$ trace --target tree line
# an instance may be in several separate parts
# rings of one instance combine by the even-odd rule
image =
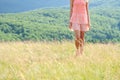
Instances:
[[[19,13],[5,14],[0,14],[0,41],[24,41],[28,40],[37,41],[51,41],[58,40],[56,41],[69,40],[73,40],[74,38],[74,33],[72,32],[68,29],[69,21],[69,9],[67,8],[50,8],[46,9],[40,9],[32,11]],[[91,27],[89,33],[88,31],[85,37],[86,37],[86,41],[89,42],[120,42],[120,13],[120,9],[111,9],[105,8],[107,9],[96,8],[98,9],[91,9],[90,11]]]

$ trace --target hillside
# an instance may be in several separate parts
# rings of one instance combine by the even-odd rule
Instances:
[[[35,40],[39,41],[44,40],[51,41],[56,40],[60,41],[65,39],[70,40],[74,40],[73,33],[69,31],[68,26],[69,12],[68,8],[64,9],[65,8],[49,8],[47,9],[41,9],[27,12],[10,14],[1,14],[0,17],[0,40],[3,41],[16,41],[23,40],[21,41],[28,40]],[[86,41],[91,42],[120,42],[120,16],[120,9],[111,9],[105,8],[103,9],[99,8],[95,9],[91,9],[90,11],[91,17],[91,29],[88,33],[87,31],[86,40]]]
[[[56,40],[60,41],[65,39],[69,40],[73,40],[74,39],[73,32],[70,32],[68,29],[69,15],[69,7],[58,7],[59,6],[58,4],[61,6],[70,4],[68,0],[60,0],[60,2],[56,1],[58,0],[47,1],[47,2],[40,0],[36,0],[36,2],[29,1],[27,0],[24,2],[19,2],[19,0],[14,0],[10,2],[7,0],[1,0],[2,3],[0,3],[1,4],[7,8],[9,6],[9,8],[13,7],[16,8],[11,10],[15,10],[15,9],[19,10],[18,8],[16,3],[20,3],[18,4],[25,3],[21,6],[18,7],[22,9],[22,8],[26,9],[26,6],[24,6],[25,4],[30,3],[37,6],[37,3],[43,5],[43,7],[38,6],[40,9],[33,10],[24,12],[16,13],[10,13],[6,14],[2,13],[0,15],[0,41],[19,41],[32,40],[39,41],[44,40],[51,41]],[[90,7],[91,25],[91,29],[88,33],[87,31],[86,40],[86,41],[91,42],[120,42],[120,0],[116,1],[118,2],[111,0],[108,1],[104,0],[90,0]],[[4,1],[4,3],[8,2],[8,4],[12,4],[12,3],[16,4],[12,6],[2,4]],[[52,5],[53,6],[58,5],[55,9],[55,7],[51,8],[48,8]],[[4,8],[0,7],[1,8],[0,10],[5,10]],[[32,6],[28,8],[32,9]],[[44,7],[49,7],[47,8],[42,8]],[[9,12],[9,9],[6,10]],[[26,5],[29,6],[30,4]],[[45,3],[44,5],[42,4]]]

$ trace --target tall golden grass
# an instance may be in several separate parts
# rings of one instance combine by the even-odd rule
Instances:
[[[16,42],[1,42],[0,45],[0,80],[120,80],[120,44],[95,44],[89,43],[91,44],[86,43],[84,49],[84,54],[78,57],[74,57],[75,53],[75,49],[74,42],[66,41],[62,42]]]

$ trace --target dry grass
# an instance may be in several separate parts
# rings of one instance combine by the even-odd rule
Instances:
[[[68,42],[66,41],[61,43],[57,42],[12,42],[0,43],[0,80],[120,80],[120,44],[86,44],[85,47],[84,55],[81,56],[76,58],[74,56],[75,52],[74,42]]]

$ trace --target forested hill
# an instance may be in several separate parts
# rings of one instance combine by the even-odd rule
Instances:
[[[56,40],[60,41],[65,39],[69,40],[73,40],[74,38],[73,33],[68,30],[69,16],[69,7],[57,7],[55,8],[42,8],[30,11],[23,12],[19,13],[9,13],[5,14],[1,13],[0,16],[0,41],[18,41],[31,40],[40,41],[45,40],[49,41]],[[86,39],[86,41],[91,42],[120,42],[120,0],[117,1],[117,2],[113,0],[105,1],[107,0],[90,0],[90,11],[91,23],[91,27],[89,32],[87,32]],[[65,2],[67,2],[65,4],[69,3],[67,1],[67,0],[60,0]],[[46,4],[50,2],[48,1],[43,5],[48,5]],[[26,7],[23,5],[19,8],[24,7]],[[13,0],[11,2],[11,3],[14,2],[14,0]],[[56,5],[59,3],[60,5],[59,1]],[[17,7],[14,9],[18,9]],[[0,0],[1,3],[2,0]],[[24,2],[23,2],[24,4],[26,3]],[[10,9],[12,7],[11,5]],[[40,4],[42,4],[41,2]],[[13,7],[15,7],[14,5]],[[0,10],[2,10],[1,8]],[[15,0],[16,1],[18,0]],[[39,0],[40,1],[42,0]]]
[[[68,29],[69,13],[69,9],[67,8],[49,8],[47,9],[40,9],[32,11],[20,13],[8,14],[0,14],[0,41],[15,41],[34,40],[41,41],[45,40],[49,41],[56,40],[60,41],[65,39],[69,40],[73,40],[74,39],[73,34],[73,32],[70,32]],[[108,9],[104,8],[105,9],[98,9],[90,10],[91,18],[91,28],[89,32],[87,32],[86,39],[87,42],[120,42],[120,9],[111,9],[113,8]]]
[[[21,12],[31,10],[37,9],[40,8],[56,7],[67,6],[69,7],[69,1],[71,0],[46,0],[48,1],[44,0],[22,0],[24,1],[18,0],[0,0],[0,13],[6,13]],[[100,8],[108,7],[117,8],[115,7],[120,7],[120,0],[89,0],[90,4],[90,8],[95,8],[102,7]]]

